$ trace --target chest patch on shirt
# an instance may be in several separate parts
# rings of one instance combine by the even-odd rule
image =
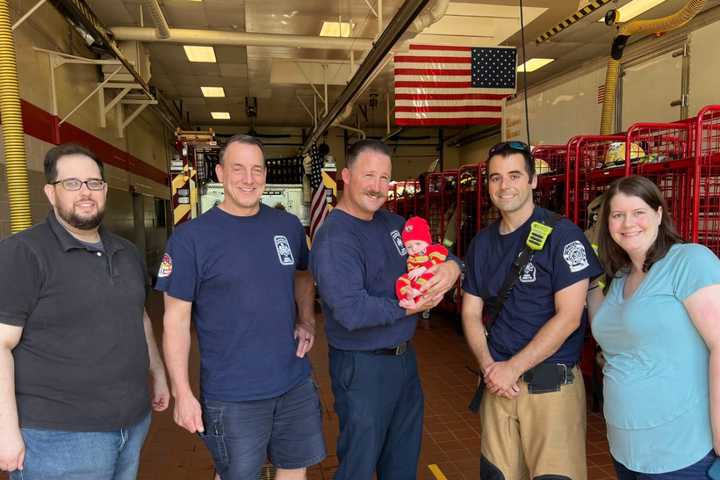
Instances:
[[[286,237],[282,235],[275,235],[274,238],[275,245],[279,260],[282,265],[294,265],[294,260],[291,248],[289,243]]]
[[[165,253],[163,256],[159,269],[158,274],[158,278],[165,278],[170,276],[172,272],[172,259],[169,254]]]
[[[402,241],[402,238],[400,233],[398,230],[394,230],[391,232],[391,236],[400,256],[404,256],[408,253]]]
[[[529,262],[525,267],[521,273],[519,278],[520,282],[527,283],[532,283],[536,281],[536,269],[532,262]]]
[[[578,272],[588,267],[589,265],[585,248],[583,244],[580,241],[576,240],[564,246],[563,253],[563,257],[572,273]]]

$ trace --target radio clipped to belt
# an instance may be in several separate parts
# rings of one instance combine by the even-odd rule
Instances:
[[[533,220],[529,233],[522,250],[516,257],[509,271],[497,296],[484,300],[485,318],[486,331],[489,332],[492,325],[499,315],[521,273],[532,260],[535,253],[543,250],[557,222],[562,218],[559,214],[551,212],[548,218],[541,222]],[[470,411],[478,412],[485,386],[481,380],[469,406]]]

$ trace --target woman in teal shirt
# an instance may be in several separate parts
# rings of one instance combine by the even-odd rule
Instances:
[[[720,447],[720,291],[720,260],[706,247],[696,244],[683,244],[667,212],[667,207],[656,185],[644,177],[630,176],[614,182],[608,190],[599,221],[599,255],[609,283],[604,299],[601,287],[593,289],[589,296],[593,334],[605,354],[604,379],[604,411],[611,454],[620,480],[661,479],[705,479]]]

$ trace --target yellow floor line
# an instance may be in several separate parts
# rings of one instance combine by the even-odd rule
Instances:
[[[437,480],[447,480],[447,478],[436,464],[432,464],[428,465],[428,467],[431,472]]]

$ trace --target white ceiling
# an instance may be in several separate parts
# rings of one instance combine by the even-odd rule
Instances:
[[[288,60],[296,61],[300,59],[342,61],[349,62],[349,52],[335,49],[306,49],[302,45],[283,47],[231,46],[215,46],[217,64],[188,62],[181,45],[170,43],[148,43],[152,73],[150,83],[162,90],[166,97],[182,103],[183,110],[189,113],[191,124],[214,125],[248,125],[243,103],[246,96],[258,97],[257,126],[312,126],[312,121],[295,97],[299,96],[312,108],[312,89],[297,75],[287,74],[284,82],[282,72],[289,72]],[[373,38],[378,34],[377,20],[364,0],[207,0],[200,2],[185,0],[159,0],[170,27],[228,31],[318,36],[323,21],[351,21],[354,25],[352,37]],[[528,82],[532,84],[574,67],[580,62],[609,52],[615,30],[595,21],[611,6],[606,7],[575,24],[549,42],[536,46],[534,39],[578,9],[578,0],[524,0],[524,10],[527,57],[547,57],[558,59],[541,70],[528,74]],[[417,42],[476,46],[503,45],[520,46],[518,0],[464,0],[451,3],[445,17],[416,37]],[[87,0],[105,27],[140,26],[140,0]],[[367,91],[379,94],[380,106],[371,114],[371,123],[384,126],[384,94],[392,89],[392,61]],[[645,15],[652,18],[664,15],[684,4],[686,0],[668,0]],[[200,90],[200,86],[223,86],[227,98],[204,99]],[[384,25],[388,23],[403,0],[383,0]],[[331,105],[343,89],[342,80],[327,88]],[[210,111],[229,111],[231,121],[212,121]],[[146,6],[143,14],[145,27],[154,27]],[[333,72],[334,77],[348,74],[346,67]],[[720,0],[708,0],[706,8],[717,6]],[[375,6],[379,0],[366,0]],[[630,0],[618,0],[617,6]],[[278,63],[273,74],[273,62]],[[321,93],[324,87],[316,84]]]

